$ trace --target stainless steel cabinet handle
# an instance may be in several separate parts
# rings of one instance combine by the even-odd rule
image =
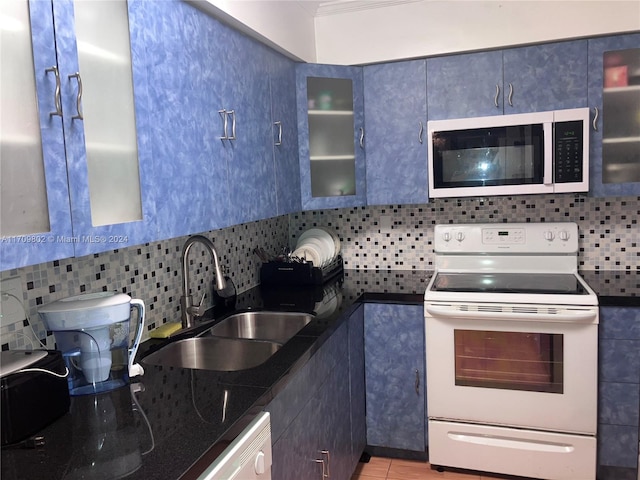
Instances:
[[[599,111],[598,107],[594,107],[594,116],[593,123],[592,123],[594,131],[598,131],[597,120],[598,122],[599,116]]]
[[[232,129],[231,136],[227,138],[229,139],[227,140],[236,140],[236,119],[235,110],[231,110],[226,113],[229,115],[231,115],[232,119],[232,124],[231,131]]]
[[[423,144],[423,136],[424,126],[422,121],[420,121],[419,124],[420,126],[418,138],[420,144]]]
[[[273,123],[278,127],[278,138],[276,142],[275,143],[276,146],[278,146],[282,145],[282,123],[281,121],[277,121]]]
[[[325,478],[330,478],[330,452],[327,450],[323,450],[320,452],[324,455],[326,455],[326,474]]]
[[[420,394],[420,390],[419,392],[420,384],[419,371],[417,368],[415,371],[415,389],[416,393],[419,397]]]
[[[76,78],[78,85],[78,91],[76,99],[77,113],[76,115],[72,116],[72,120],[75,119],[83,120],[83,116],[81,106],[83,89],[82,84],[81,77],[78,71],[76,73],[68,75],[68,79],[71,80],[71,78]]]
[[[228,112],[224,109],[218,111],[218,113],[222,116],[223,120],[223,135],[218,139],[223,140],[224,140],[228,139],[228,135],[227,130],[228,126],[227,113]]]
[[[500,91],[500,87],[497,83],[496,86],[496,91],[494,99],[494,104],[497,109],[499,106],[498,100],[499,98]]]
[[[56,86],[54,95],[55,111],[49,113],[50,117],[55,115],[62,116],[61,95],[61,83],[58,69],[55,65],[51,67],[44,70],[46,73],[53,72],[55,75]]]
[[[509,85],[509,89],[508,102],[510,106],[513,106],[512,99],[514,91],[513,85],[510,82]]]
[[[362,127],[360,127],[360,129],[359,145],[362,150],[364,147],[364,128]]]
[[[317,463],[321,463],[322,465],[322,479],[326,478],[327,477],[325,467],[325,461],[321,459],[315,459],[316,464]]]

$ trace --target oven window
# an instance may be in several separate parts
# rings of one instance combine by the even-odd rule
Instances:
[[[557,334],[464,330],[454,330],[455,346],[455,385],[466,386],[555,393],[563,393],[563,335]]]

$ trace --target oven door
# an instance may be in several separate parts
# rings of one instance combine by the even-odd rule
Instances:
[[[427,372],[427,390],[429,418],[551,431],[595,435],[597,420],[597,363],[598,307],[568,307],[520,305],[460,304],[434,302],[425,304]]]

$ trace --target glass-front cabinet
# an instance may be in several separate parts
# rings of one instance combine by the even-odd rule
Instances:
[[[623,196],[640,194],[640,33],[589,39],[589,104],[592,111],[592,131],[590,145],[590,193],[596,196]]]
[[[136,127],[136,111],[140,105],[134,99],[127,1],[41,0],[14,0],[2,3],[0,20],[2,29],[2,59],[1,202],[2,206],[0,271],[45,261],[115,249],[153,239],[156,231],[152,228],[153,211],[150,192],[141,181],[140,171],[150,168],[151,155],[147,148],[140,148]]]
[[[57,71],[51,5],[30,18],[29,5],[26,1],[1,1],[0,6],[0,240],[0,271],[23,265],[38,263],[73,256],[73,243],[55,242],[56,237],[66,237],[72,235],[61,112],[61,106],[55,92],[59,75]],[[42,54],[34,57],[32,51],[38,47]]]
[[[298,139],[299,149],[302,209],[335,208],[364,205],[366,200],[364,152],[365,141],[364,124],[362,69],[358,67],[349,67],[302,64],[297,68]]]
[[[608,120],[603,124],[602,143],[603,156],[602,179],[605,184],[613,183],[640,182],[640,48],[629,49],[605,52],[603,57],[604,75],[602,115]]]
[[[153,169],[150,148],[145,142],[146,136],[137,133],[147,131],[145,124],[148,120],[144,96],[134,96],[134,90],[141,85],[141,76],[133,67],[129,22],[129,3],[125,0],[52,0],[54,20],[55,44],[60,75],[64,133],[73,226],[73,242],[76,256],[121,248],[155,239],[153,191],[149,174]],[[31,0],[31,9],[36,4],[46,3],[39,0]],[[34,49],[34,56],[40,53]],[[140,173],[147,172],[147,178]]]

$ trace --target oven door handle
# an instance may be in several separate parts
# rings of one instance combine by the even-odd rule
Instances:
[[[474,318],[501,320],[514,320],[529,321],[552,322],[581,323],[594,322],[597,318],[597,311],[593,310],[576,310],[571,313],[537,313],[515,312],[472,311],[458,311],[445,306],[437,306],[429,305],[424,308],[433,317],[441,317],[447,319],[459,318],[468,319]]]

